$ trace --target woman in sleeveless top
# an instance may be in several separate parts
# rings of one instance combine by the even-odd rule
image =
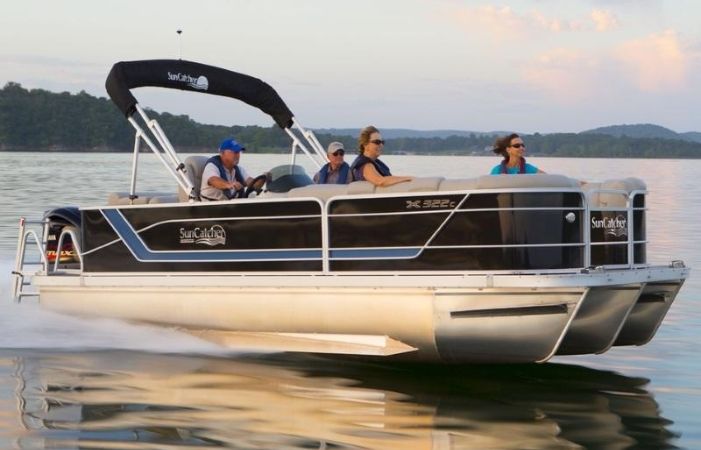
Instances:
[[[385,143],[378,129],[373,126],[367,126],[361,132],[358,141],[360,154],[354,161],[351,166],[354,181],[368,181],[377,186],[390,186],[402,182],[411,181],[414,177],[404,176],[396,176],[392,175],[389,167],[379,160],[381,154]]]

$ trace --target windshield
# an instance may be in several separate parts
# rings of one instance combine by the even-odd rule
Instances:
[[[278,193],[288,192],[290,189],[309,185],[313,184],[313,180],[309,177],[303,167],[298,165],[281,165],[273,168],[270,172],[271,176],[271,180],[267,182],[266,189],[271,192]]]

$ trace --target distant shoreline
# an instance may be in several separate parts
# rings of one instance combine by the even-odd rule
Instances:
[[[701,159],[701,155],[697,158],[687,157],[672,157],[668,155],[661,155],[657,157],[623,156],[618,155],[610,156],[593,155],[589,156],[581,155],[560,155],[532,154],[527,156],[528,160],[546,158],[550,159],[567,158],[590,159],[608,159],[653,160],[692,160]],[[389,152],[385,152],[383,156],[448,156],[490,158],[496,161],[500,158],[491,153],[480,154],[472,153],[465,153],[461,154],[448,152],[426,152],[422,153],[418,152],[409,153],[402,151],[397,153]],[[119,150],[51,150],[44,152],[51,154],[131,154],[134,152]],[[284,151],[249,151],[248,155],[264,155],[285,154],[289,154],[289,149],[284,149]],[[31,150],[23,149],[12,150],[2,149],[0,154],[5,153],[9,154],[16,153],[38,153],[44,151],[40,149]],[[176,150],[178,154],[215,154],[217,150],[195,151],[186,149],[180,151]],[[139,155],[148,155],[153,153],[142,149]],[[355,156],[355,151],[349,154],[351,158]]]
[[[134,144],[134,130],[108,99],[95,97],[83,92],[78,94],[54,93],[40,89],[25,89],[19,83],[8,82],[0,91],[0,152],[87,153],[132,153]],[[608,126],[575,133],[520,133],[528,147],[527,155],[538,157],[559,157],[669,159],[701,159],[701,132],[680,133],[654,124],[625,124]],[[285,154],[290,151],[290,138],[277,126],[208,125],[197,123],[188,116],[148,110],[150,117],[159,123],[176,149],[182,153],[214,153],[219,142],[226,137],[234,137],[251,149],[251,153]],[[384,128],[382,133],[386,143],[385,154],[447,155],[482,156],[490,153],[496,133],[504,134],[508,132],[484,132],[453,130],[415,130],[395,128]],[[309,128],[323,145],[336,141],[342,142],[351,154],[357,146],[357,128]],[[77,116],[79,111],[91,111],[86,115]],[[142,150],[149,150],[147,145],[141,145]]]

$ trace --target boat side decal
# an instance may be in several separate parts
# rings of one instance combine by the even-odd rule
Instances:
[[[323,258],[321,249],[275,249],[247,250],[203,250],[153,251],[147,246],[139,234],[117,209],[106,209],[101,212],[110,225],[119,236],[121,240],[136,259],[143,262],[161,262],[170,261],[174,262],[255,261],[305,260],[315,260]],[[372,248],[331,250],[330,255],[331,259],[345,260],[350,259],[409,259],[414,258],[420,253],[421,247],[411,248]]]
[[[140,261],[147,262],[163,261],[184,262],[224,261],[295,260],[321,259],[321,249],[309,249],[303,250],[299,249],[261,250],[238,250],[216,251],[209,250],[197,251],[163,251],[155,252],[149,249],[135,230],[124,217],[119,210],[113,209],[100,211],[135,258]]]

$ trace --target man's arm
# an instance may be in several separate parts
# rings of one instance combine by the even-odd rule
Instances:
[[[213,176],[207,179],[207,183],[211,186],[217,189],[224,190],[229,189],[240,190],[243,186],[239,183],[235,181],[231,182],[224,180],[218,176]]]
[[[244,187],[238,183],[234,182],[230,182],[224,179],[219,176],[219,171],[213,163],[208,163],[203,172],[203,179],[207,179],[207,184],[212,187],[220,190],[233,189],[238,190]]]

